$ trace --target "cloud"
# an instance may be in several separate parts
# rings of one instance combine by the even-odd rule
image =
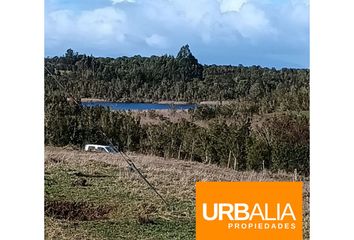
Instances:
[[[167,46],[167,39],[164,37],[157,34],[152,34],[152,35],[146,38],[145,41],[149,46],[159,48],[166,48]]]
[[[259,7],[251,3],[243,3],[237,12],[233,12],[225,15],[225,22],[229,24],[234,31],[238,31],[243,37],[255,42],[260,39],[267,37],[272,37],[271,35],[277,34],[277,31],[274,25],[270,20],[264,11]]]
[[[88,11],[82,11],[78,15],[72,11],[68,10],[61,10],[50,13],[46,20],[46,34],[50,33],[51,39],[55,39],[63,42],[67,41],[72,42],[76,42],[83,45],[87,44],[91,44],[94,46],[116,42],[120,42],[124,41],[124,33],[126,17],[125,13],[113,7],[107,7]]]
[[[289,59],[295,66],[308,66],[309,30],[309,8],[307,0],[196,0],[192,1],[186,0],[106,0],[106,6],[95,6],[90,10],[88,3],[80,0],[81,5],[74,7],[66,5],[60,8],[59,0],[50,0],[56,2],[55,9],[50,4],[46,10],[46,53],[58,55],[70,47],[77,51],[85,52],[89,51],[96,55],[110,56],[142,54],[140,55],[176,54],[181,45],[189,43],[193,52],[202,63],[250,64],[277,65],[288,64]],[[118,4],[127,2],[135,4]]]
[[[134,0],[111,0],[112,4],[116,4],[124,2],[133,3],[136,1]]]
[[[226,12],[235,11],[239,11],[243,4],[249,1],[245,0],[220,0],[218,1],[220,4],[220,10],[222,13]]]
[[[96,39],[99,38],[105,39],[114,36],[118,33],[120,33],[123,27],[122,23],[126,21],[125,13],[116,8],[108,7],[107,8],[97,9],[93,11],[86,11],[81,13],[78,18],[73,22],[77,24],[77,28],[82,35],[92,37]]]

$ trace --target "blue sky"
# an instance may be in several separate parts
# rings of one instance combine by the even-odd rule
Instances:
[[[169,54],[176,55],[182,45],[189,44],[193,55],[203,64],[258,65],[277,68],[286,67],[309,68],[309,4],[307,0],[142,0],[45,0],[45,56],[63,55],[67,49],[71,48],[80,53],[91,54],[95,56],[108,56],[112,57],[141,55],[145,56]]]

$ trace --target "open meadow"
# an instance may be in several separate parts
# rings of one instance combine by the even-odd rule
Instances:
[[[229,168],[222,168],[212,164],[207,164],[191,161],[184,161],[128,152],[127,154],[150,182],[168,202],[168,206],[153,192],[137,173],[128,168],[127,164],[121,156],[101,153],[92,153],[67,147],[45,147],[45,239],[195,239],[195,181],[294,181],[294,174],[281,172],[273,173],[269,171],[258,172],[250,171],[235,171]],[[303,225],[304,239],[309,239],[309,178],[300,178],[304,182],[303,205]]]

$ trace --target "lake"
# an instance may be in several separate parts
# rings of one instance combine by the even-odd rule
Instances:
[[[108,107],[112,110],[170,110],[174,109],[179,110],[185,110],[192,109],[196,108],[197,104],[175,104],[143,103],[133,103],[113,102],[81,102],[82,106],[89,107],[96,107],[100,106],[104,107]]]

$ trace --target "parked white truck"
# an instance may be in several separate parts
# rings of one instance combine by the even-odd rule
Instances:
[[[117,153],[117,152],[113,147],[106,145],[89,144],[86,144],[85,147],[85,151],[97,152],[112,153]]]

